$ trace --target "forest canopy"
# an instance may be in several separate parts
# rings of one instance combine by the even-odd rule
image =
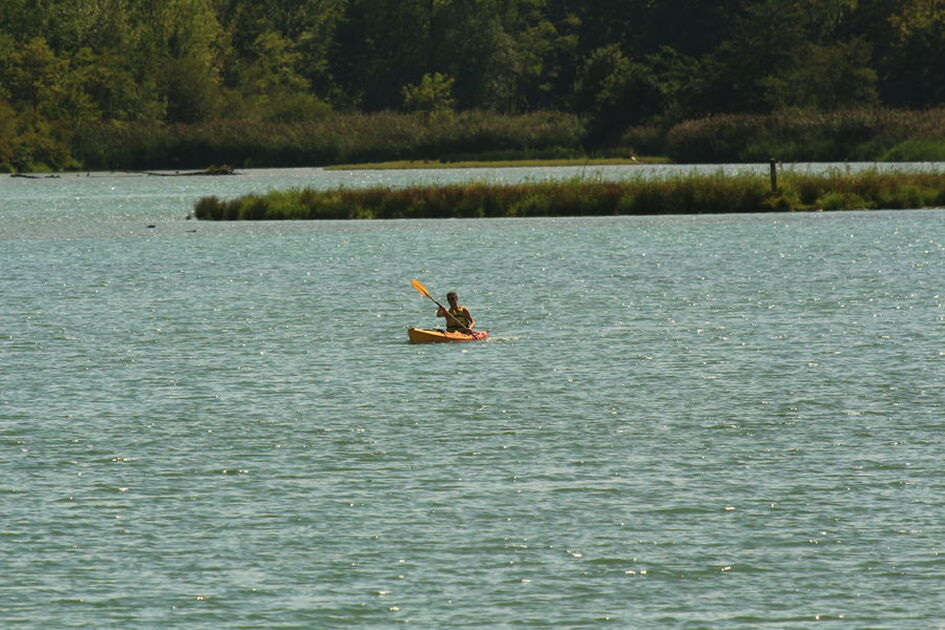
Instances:
[[[587,133],[585,142],[598,146],[640,125],[668,126],[720,114],[760,115],[791,110],[834,112],[851,108],[928,109],[945,105],[945,3],[934,0],[628,0],[613,2],[551,0],[0,0],[0,166],[17,169],[40,164],[54,168],[83,166],[74,144],[82,132],[174,125],[204,125],[225,120],[284,125],[309,124],[334,116],[399,111],[435,117],[447,112],[485,112],[502,117],[554,111],[579,118]]]

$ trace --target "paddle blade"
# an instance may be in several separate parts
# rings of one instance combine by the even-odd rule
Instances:
[[[413,280],[411,283],[414,288],[423,295],[428,298],[433,299],[431,295],[425,286],[421,282],[417,280]]]

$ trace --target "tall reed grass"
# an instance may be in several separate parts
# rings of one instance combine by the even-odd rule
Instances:
[[[826,175],[784,174],[777,193],[770,191],[768,177],[755,175],[693,174],[662,179],[645,179],[611,182],[576,179],[563,182],[541,182],[505,185],[477,183],[401,188],[376,187],[363,189],[344,188],[328,190],[296,189],[224,200],[205,196],[194,205],[197,219],[222,220],[368,219],[515,217],[713,213],[886,208],[918,208],[945,205],[945,173],[882,173],[871,171],[863,173],[834,173]]]
[[[606,139],[607,148],[590,145],[583,119],[566,113],[542,112],[511,116],[479,111],[437,114],[407,113],[328,113],[301,123],[223,120],[191,125],[150,122],[91,123],[53,135],[21,137],[16,146],[5,146],[0,137],[0,169],[38,167],[112,170],[199,169],[211,164],[230,164],[239,168],[305,166],[407,160],[432,160],[448,162],[468,160],[554,159],[613,154],[618,155],[666,156],[679,163],[757,162],[774,156],[784,162],[819,161],[925,161],[945,159],[945,108],[923,111],[860,109],[826,113],[794,110],[765,115],[726,114],[682,122],[667,129],[655,123],[630,129],[620,136]]]
[[[419,159],[451,160],[486,155],[511,155],[531,157],[571,157],[582,153],[583,125],[576,116],[547,112],[510,116],[481,112],[434,115],[384,112],[373,114],[333,114],[309,122],[288,124],[264,122],[220,121],[192,125],[124,124],[86,126],[75,133],[73,152],[87,169],[117,169],[202,168],[209,164],[225,163],[240,167],[272,167],[309,166],[376,161]]]
[[[631,129],[621,138],[624,144],[632,145],[642,152],[659,152],[680,163],[752,163],[775,157],[784,162],[851,161],[923,161],[940,160],[945,152],[945,108],[917,111],[872,108],[827,112],[788,110],[766,115],[724,114],[682,122],[672,127],[659,137],[652,126]]]

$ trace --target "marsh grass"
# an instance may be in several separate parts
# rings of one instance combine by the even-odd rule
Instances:
[[[195,207],[195,217],[209,220],[372,219],[515,217],[665,214],[733,213],[746,212],[945,207],[945,173],[888,173],[868,172],[837,172],[824,175],[785,173],[777,194],[770,191],[767,175],[690,174],[662,179],[636,179],[619,182],[579,179],[557,182],[539,182],[505,185],[474,183],[400,188],[378,187],[360,189],[344,188],[328,190],[297,189],[223,200],[211,196],[199,200]]]
[[[702,119],[685,121],[670,128],[662,138],[662,144],[657,143],[651,128],[631,129],[624,135],[623,142],[645,152],[663,154],[680,163],[759,162],[774,156],[783,162],[849,161],[932,161],[945,159],[945,108],[917,111],[872,108],[827,112],[788,110],[765,115],[737,114],[721,114]]]
[[[311,166],[396,160],[452,159],[456,156],[491,156],[547,158],[571,158],[582,154],[583,125],[576,116],[550,112],[539,112],[516,116],[507,116],[484,112],[429,115],[384,112],[373,114],[332,114],[302,123],[280,123],[228,120],[189,125],[133,124],[89,125],[76,132],[72,150],[84,167],[90,169],[134,170],[169,168],[202,168],[208,164],[225,163],[241,168]]]
[[[837,210],[842,209],[892,209],[945,207],[945,173],[925,172],[914,173],[888,172],[881,173],[873,170],[854,173],[837,171],[822,176],[799,174],[789,174],[784,178],[785,188],[797,194],[799,209]]]
[[[535,112],[518,116],[478,111],[435,114],[381,112],[372,114],[323,112],[303,122],[286,123],[228,119],[192,124],[165,124],[154,122],[87,123],[53,141],[41,134],[25,142],[20,161],[36,170],[61,169],[119,170],[196,169],[223,162],[241,168],[320,166],[400,161],[406,163],[425,160],[456,167],[458,162],[504,162],[524,160],[583,160],[592,157],[666,156],[677,163],[749,163],[774,157],[784,162],[823,161],[945,161],[945,108],[917,111],[874,108],[823,113],[800,110],[782,111],[766,115],[722,114],[665,127],[655,123],[634,127],[600,145],[591,142],[581,116],[557,112]],[[5,157],[0,146],[0,167],[10,167],[11,154]]]

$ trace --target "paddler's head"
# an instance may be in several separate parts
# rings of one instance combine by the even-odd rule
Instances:
[[[451,307],[456,307],[457,303],[458,297],[456,292],[449,292],[447,295],[447,299]]]

